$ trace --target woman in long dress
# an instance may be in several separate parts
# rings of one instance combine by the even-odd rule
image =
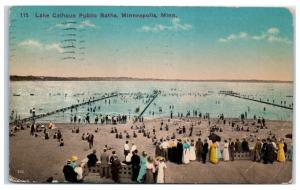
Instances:
[[[278,145],[277,160],[280,162],[285,162],[285,155],[284,151],[283,147],[284,149],[284,144],[282,140],[281,139]]]
[[[229,148],[228,150],[229,146],[229,144],[226,139],[224,142],[223,157],[224,162],[225,161],[229,161],[230,160],[229,153]]]
[[[196,160],[196,153],[194,140],[192,140],[191,143],[190,148],[190,152],[189,150],[190,154],[190,159],[188,160],[192,161]]]
[[[150,184],[154,183],[154,177],[155,169],[153,160],[151,156],[150,155],[147,159],[147,166],[145,179],[145,183]]]
[[[158,183],[164,183],[165,181],[164,171],[167,167],[164,161],[164,158],[162,158],[159,160],[158,167],[157,182]]]
[[[190,161],[190,157],[189,159],[190,155],[189,150],[190,146],[187,142],[186,139],[183,144],[183,154],[182,161],[184,164],[188,164]]]
[[[220,160],[224,157],[222,157],[221,148],[219,142],[216,142],[217,148],[217,159]]]
[[[147,153],[143,151],[142,156],[140,156],[140,167],[139,174],[137,180],[137,182],[142,183],[144,181],[144,177],[146,173],[147,165],[147,161],[146,156],[147,158]]]
[[[210,145],[210,152],[209,156],[210,160],[211,163],[216,164],[218,163],[217,152],[217,146],[215,142],[211,142],[213,143]]]

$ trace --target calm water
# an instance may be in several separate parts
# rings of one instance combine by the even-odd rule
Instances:
[[[95,113],[90,113],[93,122],[95,114],[117,114],[136,115],[135,111],[139,106],[141,111],[146,105],[147,96],[152,94],[153,90],[158,89],[162,92],[150,106],[145,113],[144,116],[148,118],[166,116],[170,116],[170,105],[174,106],[173,112],[176,117],[178,112],[186,114],[187,110],[196,110],[203,113],[209,112],[211,117],[216,117],[223,112],[225,117],[238,117],[247,110],[248,119],[254,115],[275,120],[292,120],[293,115],[293,111],[247,100],[221,95],[218,92],[222,90],[230,90],[259,99],[273,101],[278,104],[285,101],[287,107],[293,103],[293,83],[254,83],[232,82],[172,82],[142,81],[49,81],[43,82],[29,81],[21,82],[10,82],[9,109],[22,118],[30,116],[30,109],[34,107],[36,110],[36,114],[44,113],[84,101],[88,100],[89,97],[100,97],[106,93],[110,93],[116,91],[124,94],[110,99],[110,104],[104,101],[100,101],[92,105],[97,108]],[[70,116],[75,114],[83,118],[87,112],[88,106],[79,107],[76,113],[75,110],[50,116],[40,120],[47,121],[51,120],[57,122],[70,122]],[[160,107],[163,112],[158,112]],[[154,112],[154,117],[151,113]],[[13,95],[19,94],[20,96]]]

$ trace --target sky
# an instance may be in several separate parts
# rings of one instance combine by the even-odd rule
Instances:
[[[69,77],[129,77],[167,79],[202,80],[215,80],[219,79],[234,80],[293,80],[294,54],[294,37],[293,16],[287,8],[258,8],[200,7],[11,7],[10,12],[9,53],[9,65],[10,75],[58,76]],[[158,17],[138,17],[132,18],[122,17],[122,13],[141,15],[154,15]],[[76,18],[56,17],[61,14],[68,15],[75,15]],[[101,13],[115,15],[118,17],[100,17]],[[169,17],[161,17],[161,13],[170,13]],[[90,14],[87,18],[81,17],[85,14]],[[50,15],[42,18],[41,14]],[[98,17],[90,17],[94,14]]]

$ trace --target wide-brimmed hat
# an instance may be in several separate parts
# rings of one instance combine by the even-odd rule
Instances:
[[[147,160],[149,163],[153,163],[153,159],[150,155],[147,159]]]
[[[165,158],[161,156],[159,156],[155,158],[157,159],[155,160],[161,161],[165,160]]]
[[[73,156],[69,159],[73,162],[78,160],[78,157],[76,156]]]

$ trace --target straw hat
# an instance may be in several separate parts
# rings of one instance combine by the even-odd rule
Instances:
[[[156,157],[157,158],[155,159],[160,161],[166,159],[164,157],[160,156]]]
[[[76,156],[73,156],[69,159],[73,162],[78,160],[78,157]]]

